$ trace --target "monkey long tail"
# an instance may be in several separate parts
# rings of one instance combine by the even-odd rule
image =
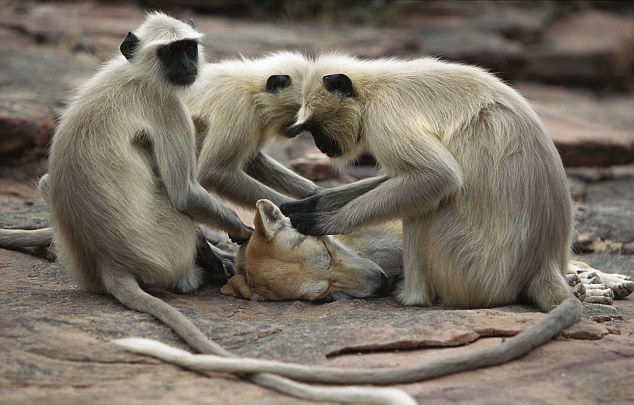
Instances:
[[[0,229],[0,247],[4,248],[13,249],[30,248],[28,247],[39,248],[46,247],[50,245],[52,241],[52,229],[50,227],[46,228],[32,230],[12,229]]]
[[[534,325],[498,346],[471,353],[467,353],[421,365],[371,369],[346,369],[322,367],[314,367],[270,361],[250,359],[241,359],[245,362],[238,363],[231,359],[224,359],[214,356],[197,355],[174,349],[156,342],[145,340],[129,341],[123,340],[117,343],[131,351],[152,356],[195,370],[218,371],[238,373],[253,372],[262,372],[273,373],[305,381],[339,384],[390,384],[416,382],[457,372],[501,364],[526,354],[536,347],[545,343],[560,333],[563,329],[579,320],[582,312],[582,304],[577,298],[568,298]]]
[[[140,288],[135,278],[128,273],[115,273],[109,272],[104,274],[103,279],[106,289],[117,299],[129,308],[152,315],[174,330],[190,347],[202,353],[215,355],[214,359],[226,357],[239,364],[243,361],[206,337],[192,322],[176,309],[165,302],[147,293]],[[403,391],[396,389],[347,386],[349,387],[318,387],[299,383],[277,375],[267,374],[252,374],[258,370],[252,370],[247,367],[240,367],[238,374],[244,374],[252,381],[260,385],[292,396],[315,401],[329,401],[343,403],[358,403],[388,405],[417,405],[416,401]]]

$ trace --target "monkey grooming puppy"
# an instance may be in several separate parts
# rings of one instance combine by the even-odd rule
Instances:
[[[305,300],[312,301],[370,297],[387,293],[391,283],[385,281],[399,279],[403,272],[403,249],[402,226],[399,220],[358,228],[349,234],[318,237],[300,234],[274,204],[267,200],[259,200],[254,221],[255,230],[248,242],[240,246],[235,262],[236,273],[220,291],[225,294],[251,300]],[[570,261],[566,276],[568,284],[575,287],[575,295],[583,298],[584,303],[612,304],[614,299],[623,299],[634,292],[634,281],[626,275],[605,273],[579,261]]]
[[[290,127],[294,121],[301,102],[300,87],[304,75],[311,61],[301,54],[292,52],[278,52],[262,58],[224,61],[202,65],[198,79],[184,99],[202,136],[202,144],[198,160],[198,180],[203,186],[236,203],[250,209],[254,209],[257,199],[266,198],[278,204],[297,198],[304,198],[317,192],[321,189],[310,181],[294,173],[262,152],[263,148],[272,140],[297,135],[284,133],[284,129]]]
[[[404,285],[397,298],[406,305],[442,305],[466,308],[499,306],[527,300],[546,312],[572,295],[564,278],[567,269],[571,236],[571,202],[563,166],[552,141],[532,108],[518,93],[490,74],[478,68],[426,58],[407,61],[388,59],[367,61],[336,54],[319,57],[305,77],[303,88],[303,103],[295,126],[311,131],[317,146],[340,167],[352,162],[364,152],[372,154],[386,175],[377,179],[327,190],[301,201],[285,203],[280,207],[300,232],[313,235],[344,234],[361,225],[401,218],[403,223]]]

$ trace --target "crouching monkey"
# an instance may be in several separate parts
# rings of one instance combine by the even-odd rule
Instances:
[[[568,267],[571,236],[571,202],[563,165],[552,141],[532,108],[516,91],[479,68],[425,58],[408,61],[389,59],[366,61],[337,54],[318,57],[303,83],[303,103],[295,125],[311,132],[317,146],[340,167],[352,162],[364,152],[372,153],[385,176],[324,191],[302,201],[285,203],[280,207],[300,232],[313,235],[346,234],[359,226],[394,219],[402,219],[404,282],[398,298],[405,305],[442,305],[466,308],[499,306],[526,300],[546,312],[573,295],[564,277]]]

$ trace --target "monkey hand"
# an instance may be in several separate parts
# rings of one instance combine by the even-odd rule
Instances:
[[[302,234],[320,236],[328,234],[329,232],[325,231],[321,225],[322,214],[318,213],[305,213],[297,212],[295,213],[290,213],[288,216],[293,226]]]
[[[289,216],[292,214],[303,214],[314,213],[317,209],[317,205],[320,199],[319,194],[301,200],[284,203],[279,206],[280,210],[284,215]]]
[[[230,240],[235,243],[239,245],[241,245],[247,242],[250,238],[254,230],[254,228],[245,225],[244,228],[240,234],[241,235],[229,234],[229,236]]]

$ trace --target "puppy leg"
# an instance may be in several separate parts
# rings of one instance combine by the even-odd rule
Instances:
[[[609,294],[603,290],[610,289],[613,293],[613,298],[617,299],[621,299],[626,297],[634,292],[634,282],[631,277],[625,275],[605,273],[597,269],[593,268],[587,264],[579,261],[570,261],[568,274],[573,274],[580,278],[581,282],[585,284],[587,289],[598,293],[603,296],[608,296]]]

